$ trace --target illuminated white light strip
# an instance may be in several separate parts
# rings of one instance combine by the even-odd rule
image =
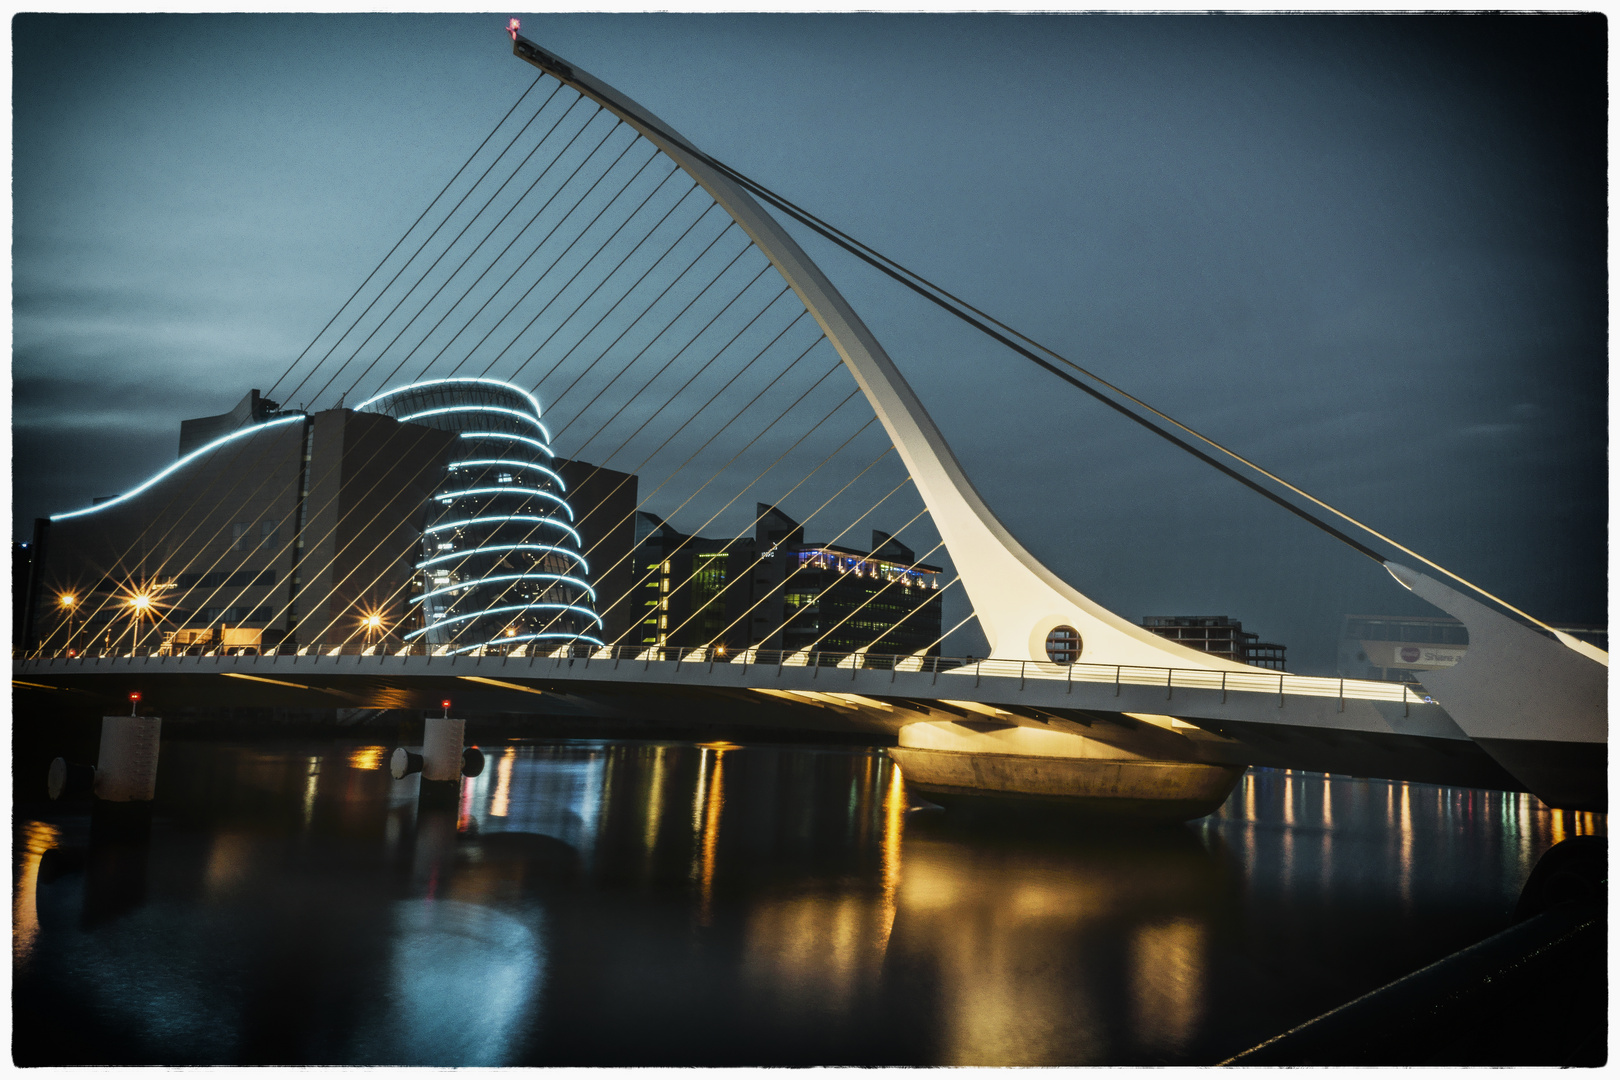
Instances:
[[[421,569],[447,562],[462,560],[482,554],[501,551],[531,550],[548,552],[566,556],[575,561],[586,573],[590,573],[588,564],[584,556],[570,549],[548,545],[532,544],[504,544],[502,545],[486,545],[435,557],[414,565],[413,569]]]
[[[418,418],[460,412],[494,412],[508,414],[534,424],[549,443],[551,437],[543,423],[536,417],[518,410],[499,406],[483,405],[458,405],[430,409],[396,418],[401,422],[408,422]]]
[[[356,411],[364,410],[372,404],[383,399],[425,387],[450,383],[480,383],[498,386],[522,395],[532,404],[537,415],[542,415],[540,403],[532,394],[510,383],[501,380],[485,377],[448,377],[436,379],[425,380],[402,387],[384,391],[355,407]]]
[[[53,515],[49,518],[53,522],[77,517],[107,509],[140,493],[187,464],[233,440],[257,433],[273,427],[295,422],[301,423],[307,418],[301,414],[281,418],[238,430],[220,438],[182,457],[140,485],[121,495],[84,509]]]
[[[549,603],[533,603],[529,604],[508,605],[456,616],[438,621],[404,635],[403,640],[408,640],[423,633],[457,623],[502,613],[532,610],[554,610],[571,611],[587,616],[599,626],[603,625],[600,616],[590,609],[573,605]]]
[[[571,576],[546,573],[521,573],[477,578],[433,591],[411,599],[407,605],[417,603],[428,598],[451,592],[470,589],[499,582],[523,580],[553,580],[572,584],[584,590],[594,602],[597,598],[597,593],[587,582]]]
[[[520,521],[551,525],[567,533],[579,543],[584,544],[580,534],[568,525],[554,518],[528,515],[492,515],[431,526],[423,532],[430,534],[447,531],[469,525],[491,522]]]
[[[497,638],[484,643],[455,650],[450,655],[459,655],[492,645],[497,645],[544,639],[561,639],[585,642],[604,648],[604,643],[595,637],[583,634],[573,635],[562,633],[541,633]]]
[[[556,456],[553,450],[546,444],[534,439],[512,433],[498,432],[463,432],[458,435],[463,439],[506,439],[526,443],[533,446],[550,457],[555,458]]]
[[[515,485],[501,485],[442,492],[434,496],[436,500],[447,503],[455,498],[483,494],[521,494],[527,496],[539,496],[551,500],[561,506],[568,515],[570,520],[574,520],[574,513],[566,500],[556,494],[538,489],[523,487]]]
[[[447,469],[452,470],[477,466],[491,466],[502,465],[530,469],[546,474],[557,484],[560,490],[566,493],[568,487],[559,474],[543,465],[537,463],[506,459],[473,459],[449,463]]]

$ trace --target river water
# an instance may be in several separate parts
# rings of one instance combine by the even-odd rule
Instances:
[[[14,863],[14,1054],[17,1064],[370,1064],[471,1065],[994,1064],[1063,1065],[1216,1062],[1503,928],[1537,856],[1564,836],[1607,831],[1603,815],[1552,812],[1527,795],[1252,769],[1219,813],[1183,827],[1141,829],[1056,822],[977,822],[919,804],[881,749],[634,741],[520,740],[485,745],[487,767],[454,798],[420,802],[418,779],[392,780],[384,745],[330,742],[230,743],[166,741],[152,820],[109,831],[84,804],[18,803]]]

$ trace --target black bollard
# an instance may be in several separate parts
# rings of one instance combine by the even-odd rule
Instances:
[[[463,749],[461,773],[467,777],[477,777],[483,771],[485,764],[485,758],[481,750],[475,746],[470,746]]]
[[[89,798],[93,793],[96,769],[92,766],[68,761],[61,756],[52,761],[48,771],[47,788],[50,799],[57,800],[62,798],[77,799]]]
[[[412,752],[403,747],[398,747],[393,752],[390,759],[390,770],[393,778],[397,780],[402,779],[409,775],[421,772],[423,767],[423,758],[421,754]]]

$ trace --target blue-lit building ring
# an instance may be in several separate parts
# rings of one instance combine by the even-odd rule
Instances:
[[[546,610],[572,613],[600,625],[602,620],[591,609],[574,605],[541,603],[543,604],[520,604],[495,607],[457,615],[435,621],[427,626],[404,635],[405,640],[451,625],[475,619],[481,619],[500,614]],[[508,625],[515,620],[516,616],[508,621]],[[499,635],[494,640],[499,641]]]
[[[583,634],[542,633],[504,636],[500,639],[500,644],[511,646],[519,646],[542,640],[560,641],[595,646],[599,648],[604,646],[604,642],[594,636]],[[462,654],[474,651],[482,646],[473,645],[451,650],[455,654]]]
[[[556,456],[547,443],[525,436],[509,432],[478,431],[478,432],[462,432],[459,437],[465,440],[474,440],[508,442],[514,442],[526,445],[552,458]]]
[[[589,573],[589,565],[584,556],[570,549],[552,545],[522,543],[502,545],[481,545],[484,552],[507,551],[517,551],[540,552],[572,559],[582,572]],[[415,565],[414,569],[421,570],[434,566],[457,561],[465,556],[461,553],[454,553],[428,559]]]
[[[544,526],[566,533],[577,543],[581,543],[580,534],[564,522],[548,516],[500,514],[485,514],[449,522],[437,523],[425,529],[424,533],[429,535],[447,532],[469,531],[476,528],[495,527],[517,522],[526,522],[536,526]]]
[[[533,424],[540,432],[548,446],[551,439],[549,433],[538,417],[530,416],[519,410],[485,405],[472,405],[459,407],[453,406],[426,410],[396,417],[402,422],[416,422],[423,418],[440,416],[446,414],[459,414],[469,412],[489,412],[505,414]]]
[[[447,468],[452,471],[460,469],[504,465],[514,468],[541,472],[556,486],[558,491],[566,493],[566,485],[562,477],[550,468],[536,463],[507,458],[481,459],[449,462]]]
[[[306,418],[303,412],[279,417],[255,425],[247,426],[208,443],[182,456],[176,461],[137,486],[115,497],[102,500],[88,508],[51,515],[49,520],[55,523],[101,512],[122,504],[173,474],[230,442],[252,436],[266,430],[292,423],[304,423]]]
[[[514,574],[482,578],[478,584],[495,584],[503,581],[536,579],[555,580],[571,583],[582,589],[588,598],[594,601],[597,597],[595,589],[582,579],[567,575],[545,574]],[[475,587],[474,583],[454,585],[415,597],[410,601],[413,605],[431,597],[446,593],[467,590]]]
[[[575,518],[560,476],[547,463],[555,458],[537,399],[527,391],[496,379],[467,377],[426,380],[383,392],[363,402],[356,410],[393,416],[397,420],[457,433],[459,445],[428,502],[422,529],[422,559],[415,565],[420,576],[412,603],[423,623],[404,637],[459,651],[521,649],[542,639],[596,643],[586,632],[601,625],[579,533],[561,518]]]
[[[515,485],[491,486],[445,491],[433,496],[440,503],[449,503],[456,499],[484,495],[497,495],[505,497],[520,496],[531,496],[547,499],[559,506],[568,516],[570,521],[574,520],[574,515],[571,507],[564,497],[546,490]]]

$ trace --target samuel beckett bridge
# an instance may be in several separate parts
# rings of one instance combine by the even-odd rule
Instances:
[[[184,422],[176,463],[127,493],[39,522],[16,685],[33,694],[143,695],[148,708],[244,704],[305,708],[430,710],[447,698],[465,711],[685,720],[892,734],[906,780],[936,796],[1012,796],[1150,816],[1193,817],[1216,808],[1250,764],[1526,791],[1561,809],[1602,809],[1606,792],[1606,653],[1523,613],[988,316],[698,149],[638,104],[513,29],[514,53],[540,73],[424,212],[289,368],[230,412]],[[1397,583],[1467,625],[1464,659],[1413,684],[1287,674],[1190,648],[1110,612],[1043,565],[1000,523],[879,341],[767,207],[842,248],[1011,351],[1383,565]],[[944,640],[972,619],[990,644],[986,658],[942,656]],[[970,612],[946,627],[946,599]]]

